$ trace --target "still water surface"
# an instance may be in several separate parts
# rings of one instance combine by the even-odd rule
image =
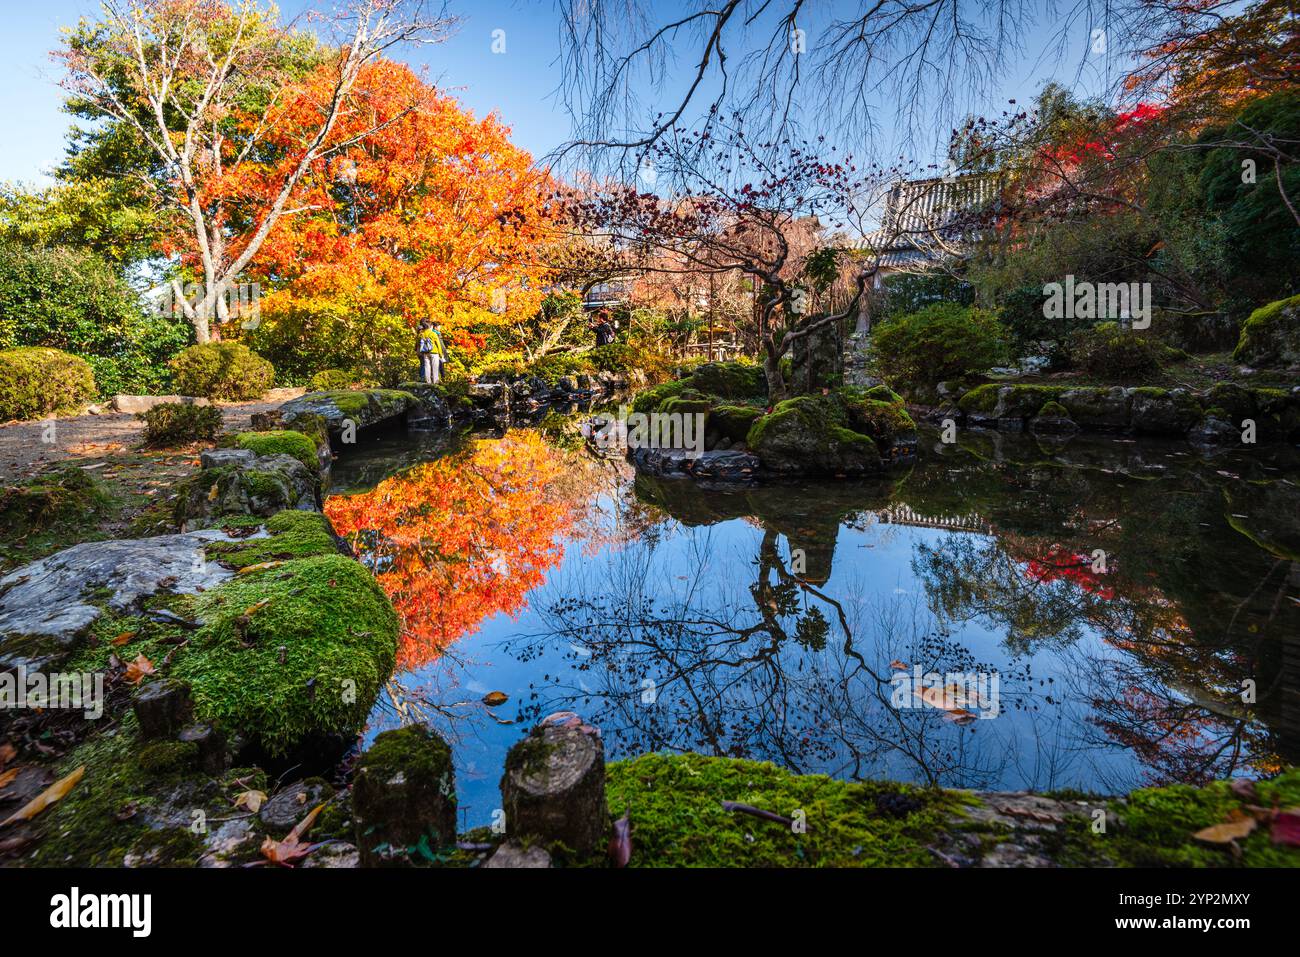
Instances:
[[[327,511],[376,571],[404,621],[398,673],[372,715],[369,737],[406,720],[426,720],[453,742],[464,825],[490,822],[506,750],[541,716],[572,709],[601,727],[610,760],[662,749],[768,760],[799,771],[978,788],[1068,788],[1109,794],[1147,783],[1269,773],[1300,753],[1300,461],[1287,447],[1205,459],[1181,443],[1075,439],[1057,448],[1024,436],[969,434],[955,447],[926,438],[915,467],[870,481],[810,482],[728,490],[635,476],[623,462],[596,459],[530,428],[495,436],[433,441],[414,436],[380,438],[339,461]],[[960,686],[918,694],[901,676],[950,674]],[[508,697],[494,708],[482,701],[492,691]]]

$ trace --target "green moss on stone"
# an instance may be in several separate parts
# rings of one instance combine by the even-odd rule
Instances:
[[[369,572],[355,561],[335,554],[293,560],[277,567],[240,576],[195,599],[195,612],[204,624],[173,665],[173,675],[190,681],[200,715],[263,745],[271,754],[285,754],[302,742],[324,735],[352,735],[361,728],[384,680],[392,673],[399,625],[392,606]]]
[[[207,546],[206,554],[233,568],[240,568],[271,561],[278,561],[340,553],[339,545],[328,519],[320,513],[286,509],[265,520],[250,516],[233,516],[215,523],[216,527],[229,529],[264,526],[269,537],[243,539],[236,542],[216,542]]]
[[[316,443],[306,435],[296,430],[275,430],[273,431],[240,433],[236,438],[236,443],[239,448],[250,450],[259,456],[275,454],[285,454],[297,459],[314,473],[320,469]]]
[[[612,818],[630,810],[635,848],[630,867],[871,867],[933,866],[937,862],[927,847],[963,799],[953,793],[886,783],[850,783],[818,775],[799,775],[768,763],[684,755],[652,754],[607,765],[606,793]],[[790,827],[722,809],[723,800],[741,802],[791,818],[802,812],[807,832],[797,833]],[[900,796],[907,812],[896,815],[879,810]]]
[[[710,413],[709,422],[710,427],[734,442],[745,441],[754,422],[763,415],[763,410],[750,406],[724,404],[713,407]]]

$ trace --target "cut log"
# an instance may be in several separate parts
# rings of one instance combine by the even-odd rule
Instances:
[[[605,772],[603,746],[598,731],[571,713],[561,713],[543,721],[509,752],[501,785],[508,836],[517,839],[527,838],[551,849],[558,845],[580,855],[604,851],[608,835],[608,813],[605,796]]]
[[[352,790],[353,813],[362,866],[401,866],[411,862],[407,851],[419,845],[423,837],[431,848],[451,846],[456,840],[456,797],[451,749],[439,735],[421,726],[413,725],[380,734],[359,760]]]
[[[164,679],[151,682],[141,689],[134,702],[133,708],[139,722],[141,736],[148,739],[157,738],[173,738],[191,721],[193,713],[193,700],[188,684],[170,679]]]

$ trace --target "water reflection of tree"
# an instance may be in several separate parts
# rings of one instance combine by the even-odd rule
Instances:
[[[919,545],[913,564],[936,611],[953,621],[981,620],[1004,630],[1009,649],[1026,654],[1049,646],[1067,662],[1071,694],[1091,707],[1081,727],[1083,743],[1120,745],[1139,756],[1151,781],[1202,782],[1229,775],[1243,766],[1265,773],[1278,765],[1270,730],[1241,701],[1242,680],[1261,675],[1258,635],[1228,641],[1195,635],[1178,604],[1163,592],[1139,562],[1131,575],[1120,555],[1131,554],[1133,530],[1124,533],[1117,522],[1095,522],[1087,535],[1068,542],[1003,532],[992,539],[949,535],[935,545]],[[1093,572],[1091,548],[1100,543],[1109,551],[1111,564],[1106,573]],[[1073,646],[1093,635],[1121,654],[1099,653],[1094,645]],[[1158,549],[1158,542],[1147,540],[1144,549]]]
[[[1017,757],[1013,740],[992,721],[977,721],[962,728],[934,709],[898,709],[891,704],[891,662],[900,660],[939,672],[992,670],[935,629],[930,615],[906,599],[870,600],[863,582],[832,595],[792,571],[776,532],[764,527],[755,546],[756,559],[728,552],[711,528],[686,533],[679,554],[667,559],[645,550],[630,551],[553,577],[537,598],[548,628],[542,633],[511,639],[506,649],[523,659],[562,649],[572,674],[549,674],[520,716],[526,721],[555,708],[577,706],[605,730],[608,749],[616,756],[655,750],[691,751],[772,760],[798,771],[826,771],[854,777],[886,776],[968,787],[993,786]],[[735,566],[748,560],[755,571],[749,584],[736,580]],[[1004,683],[1003,706],[1020,697]]]
[[[593,496],[592,475],[579,463],[547,445],[536,432],[520,430],[491,441],[472,441],[459,451],[392,476],[365,493],[330,498],[325,509],[340,534],[349,539],[376,571],[377,580],[392,600],[403,624],[397,664],[406,670],[428,662],[461,637],[474,632],[485,618],[500,612],[516,615],[526,606],[526,596],[562,558],[565,539],[575,533]],[[597,548],[600,537],[585,524],[584,541]]]

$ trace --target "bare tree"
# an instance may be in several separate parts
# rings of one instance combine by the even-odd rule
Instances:
[[[203,275],[203,293],[196,303],[186,300],[176,279],[172,289],[201,342],[210,340],[210,322],[227,318],[227,293],[281,218],[294,212],[290,204],[296,188],[314,162],[363,140],[373,129],[338,143],[332,136],[362,70],[399,44],[445,40],[455,21],[442,12],[430,15],[423,0],[353,0],[327,21],[340,45],[325,52],[318,69],[326,71],[319,98],[309,103],[316,116],[302,137],[286,146],[272,135],[285,116],[281,99],[299,77],[288,63],[298,53],[288,48],[297,37],[272,22],[272,14],[248,0],[231,7],[221,0],[105,0],[100,22],[82,21],[58,56],[68,70],[64,84],[83,114],[96,115],[127,127],[146,145],[158,168],[139,174],[185,222],[193,257]],[[257,204],[227,202],[220,187],[248,169],[272,160],[285,172]],[[259,91],[270,92],[256,123],[234,123],[232,118],[246,116]]]

